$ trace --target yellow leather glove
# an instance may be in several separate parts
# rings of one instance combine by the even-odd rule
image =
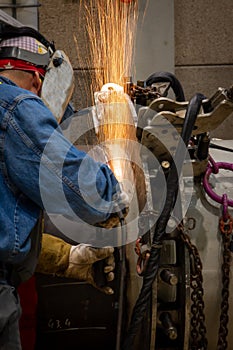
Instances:
[[[115,267],[114,252],[114,248],[109,246],[101,248],[96,248],[91,246],[87,244],[79,244],[76,246],[71,246],[69,258],[69,263],[68,267],[64,273],[65,277],[78,279],[78,280],[87,282],[105,293],[110,295],[114,293],[113,289],[106,284],[114,279],[114,275],[113,271]],[[95,265],[96,267],[98,263],[102,271],[99,272],[105,276],[106,283],[105,285],[98,285],[95,274],[96,274]],[[104,264],[100,264],[101,261]]]
[[[42,239],[42,247],[37,266],[36,272],[46,274],[54,275],[62,277],[72,278],[92,284],[95,287],[107,294],[113,294],[113,289],[106,285],[106,283],[114,279],[114,275],[113,271],[115,267],[115,262],[113,253],[115,248],[111,247],[95,248],[86,244],[80,244],[73,246],[59,238],[43,232]],[[104,280],[105,285],[97,285],[95,276],[97,271],[99,270],[99,266],[103,270],[98,272],[100,272],[102,277],[105,276]]]

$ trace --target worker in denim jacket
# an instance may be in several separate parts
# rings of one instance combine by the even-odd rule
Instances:
[[[0,220],[0,349],[21,349],[18,331],[18,320],[20,316],[20,307],[16,292],[15,285],[30,277],[36,266],[40,249],[41,237],[38,223],[41,209],[45,209],[51,212],[68,216],[76,216],[85,222],[91,225],[107,222],[111,217],[115,217],[112,224],[117,225],[118,217],[112,212],[114,205],[112,198],[116,195],[118,182],[107,165],[96,162],[85,153],[75,148],[64,136],[54,116],[39,97],[49,61],[54,50],[54,46],[35,30],[24,27],[16,30],[9,30],[1,35],[0,49],[0,193],[1,197]],[[86,259],[87,263],[103,258],[110,258],[109,268],[105,271],[110,272],[113,267],[113,247],[101,248],[100,254],[97,249],[84,244],[69,246],[66,252],[68,259],[66,265],[67,271],[62,273],[74,278],[77,273],[76,259]],[[89,274],[88,278],[84,273],[85,278],[92,282],[94,277]],[[46,236],[45,241],[50,238]]]

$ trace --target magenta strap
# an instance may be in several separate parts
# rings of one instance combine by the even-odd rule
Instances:
[[[233,207],[233,200],[227,198],[227,195],[220,196],[213,191],[209,183],[209,178],[212,173],[217,174],[219,171],[219,169],[224,169],[233,171],[233,165],[232,163],[220,162],[214,162],[214,160],[210,156],[209,159],[210,163],[208,164],[206,172],[203,179],[203,185],[206,192],[212,200],[224,205],[222,206],[227,209],[227,206]]]

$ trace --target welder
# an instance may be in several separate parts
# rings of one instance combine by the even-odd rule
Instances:
[[[114,199],[120,202],[121,195],[116,178],[107,165],[98,163],[85,153],[75,148],[64,136],[55,118],[49,109],[45,105],[40,97],[43,82],[46,78],[46,69],[55,51],[54,45],[46,40],[41,34],[32,28],[24,27],[20,28],[9,28],[1,33],[0,52],[0,187],[1,199],[0,224],[0,349],[21,349],[18,327],[18,322],[20,315],[20,305],[15,287],[34,272],[40,250],[41,235],[40,230],[40,211],[49,207],[51,212],[67,216],[72,215],[91,225],[117,225],[117,214],[112,212],[116,209]],[[73,276],[79,269],[78,259],[88,261],[89,268],[93,260],[110,258],[108,266],[112,266],[112,258],[113,248],[103,247],[100,251],[85,244],[69,247],[65,254],[68,258],[68,264],[65,268],[67,276]],[[88,269],[85,273],[85,279],[93,283],[93,277]],[[46,236],[44,236],[42,253],[48,248],[44,243]],[[80,168],[85,175],[80,177]]]

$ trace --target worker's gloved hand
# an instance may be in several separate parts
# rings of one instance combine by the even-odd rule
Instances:
[[[119,211],[123,213],[124,216],[127,215],[129,208],[129,197],[127,193],[123,190],[121,189],[115,194],[114,194],[113,198],[115,209],[115,210],[118,214]]]
[[[79,244],[79,245],[71,247],[69,259],[69,263],[68,267],[65,272],[64,276],[70,278],[74,278],[79,280],[84,281],[92,285],[105,293],[110,295],[114,293],[113,289],[106,284],[114,279],[114,273],[113,271],[115,267],[114,252],[114,248],[109,246],[101,248],[96,248],[91,246],[87,244]],[[97,270],[98,274],[102,274],[102,280],[105,279],[105,286],[103,283],[99,284],[98,281]],[[101,267],[102,271],[99,271]]]
[[[96,226],[106,228],[106,229],[115,227],[119,225],[122,218],[126,217],[129,211],[129,206],[130,200],[129,202],[129,197],[126,192],[121,189],[122,188],[120,184],[119,185],[118,191],[114,194],[112,199],[113,201],[113,212],[108,219],[104,222],[103,222],[96,224]]]

